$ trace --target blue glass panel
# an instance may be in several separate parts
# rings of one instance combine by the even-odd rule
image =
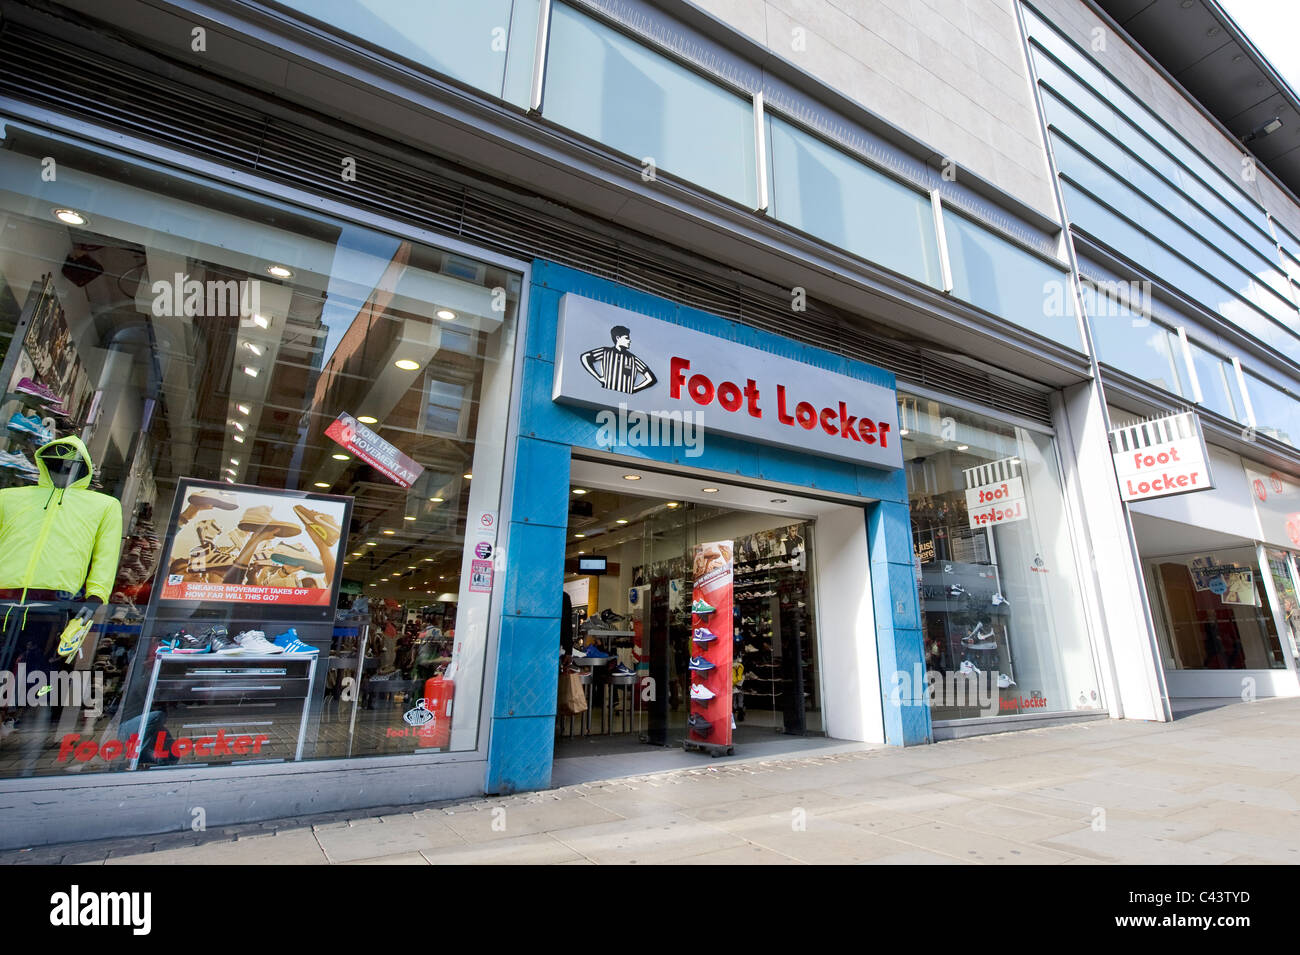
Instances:
[[[736,94],[569,7],[557,3],[553,9],[542,113],[546,119],[639,160],[728,198],[752,206],[756,200],[753,109],[751,101]]]
[[[772,215],[779,220],[862,257],[933,286],[942,286],[932,207],[928,198],[774,115],[768,123],[772,174]]]

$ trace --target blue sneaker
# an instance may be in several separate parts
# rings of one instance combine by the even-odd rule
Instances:
[[[51,429],[46,427],[38,416],[34,415],[29,417],[17,412],[12,415],[8,425],[9,429],[29,434],[43,444],[53,440],[54,435]]]
[[[602,650],[598,646],[592,645],[586,648],[585,655],[588,658],[608,658],[610,654]]]
[[[689,669],[694,671],[701,672],[707,671],[715,669],[715,665],[701,657],[691,657],[689,663]]]
[[[711,642],[717,639],[717,636],[706,627],[696,628],[693,632],[693,638],[695,642],[703,644]]]
[[[611,672],[615,675],[629,675],[634,674],[635,671],[622,663],[617,664]]]
[[[294,654],[319,653],[319,649],[300,640],[297,635],[295,627],[289,629],[273,638],[272,643],[276,646],[281,647],[285,653]]]

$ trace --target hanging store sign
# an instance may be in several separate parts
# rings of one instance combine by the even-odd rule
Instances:
[[[636,413],[656,422],[653,443],[671,445],[694,428],[881,468],[902,468],[896,392],[892,389],[819,368],[567,292],[560,301],[553,394],[554,401]]]
[[[1020,475],[1020,460],[1014,456],[963,470],[967,487],[965,491],[969,527],[974,529],[1024,520],[1027,516],[1023,479]]]
[[[1211,489],[1215,486],[1209,470],[1207,453],[1199,419],[1194,411],[1158,417],[1113,429],[1110,436],[1114,465],[1122,501],[1130,501],[1169,496]]]
[[[423,472],[423,467],[349,414],[343,413],[325,429],[325,435],[401,487],[410,488]]]

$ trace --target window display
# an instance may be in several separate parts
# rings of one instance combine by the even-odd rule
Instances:
[[[0,327],[8,342],[0,369],[6,445],[0,452],[0,777],[474,750],[478,745],[491,589],[470,584],[474,550],[499,506],[521,275],[486,262],[106,154],[56,154],[58,177],[42,177],[42,158],[61,146],[16,135],[0,158]]]
[[[1172,669],[1255,669],[1284,668],[1286,664],[1280,645],[1272,611],[1253,546],[1238,549],[1154,558],[1147,565],[1150,592],[1158,595],[1157,622],[1164,650],[1165,665]]]
[[[1104,708],[1078,590],[1079,575],[1072,550],[1052,437],[928,399],[900,395],[900,422],[907,472],[915,560],[918,568],[922,628],[933,719],[946,720],[1100,709]]]

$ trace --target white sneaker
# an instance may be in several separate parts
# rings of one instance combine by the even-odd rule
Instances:
[[[701,684],[693,684],[691,690],[690,695],[693,700],[711,700],[717,695]]]
[[[980,675],[983,671],[979,670],[970,660],[963,660],[960,665],[959,672],[964,675],[973,676]]]
[[[1010,678],[1008,674],[1003,673],[999,673],[997,681],[997,684],[1000,689],[1005,689],[1015,685],[1015,681]]]
[[[243,631],[235,637],[235,641],[247,652],[260,655],[280,654],[284,652],[284,648],[276,645],[267,640],[265,632],[258,630]]]

